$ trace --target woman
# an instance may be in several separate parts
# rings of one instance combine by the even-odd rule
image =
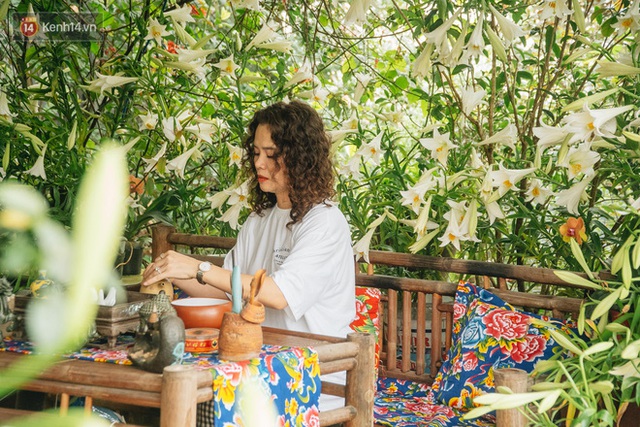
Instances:
[[[331,144],[320,117],[314,109],[301,102],[294,101],[289,103],[279,102],[255,113],[249,127],[249,134],[244,143],[245,153],[243,164],[250,181],[252,212],[239,233],[234,251],[241,272],[243,296],[247,298],[251,279],[257,270],[264,268],[267,274],[258,298],[266,307],[265,326],[335,336],[344,336],[351,331],[349,326],[355,315],[354,261],[348,224],[338,207],[329,201],[334,194],[334,179],[330,154]],[[230,294],[231,252],[221,268],[174,251],[168,251],[160,256],[145,269],[142,286],[167,278],[191,296],[203,296],[229,299]]]

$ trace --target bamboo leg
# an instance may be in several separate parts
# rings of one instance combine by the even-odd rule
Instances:
[[[60,400],[60,414],[61,416],[65,416],[68,414],[69,404],[70,397],[68,393],[61,393]]]
[[[197,393],[197,372],[193,366],[183,365],[172,365],[164,368],[163,373],[161,397],[161,427],[173,427],[177,426],[190,427],[196,427]]]
[[[92,401],[92,397],[91,396],[87,396],[85,397],[84,412],[86,416],[87,416],[91,415],[93,407]]]
[[[365,333],[352,333],[347,336],[348,341],[356,342],[359,345],[360,349],[356,358],[357,363],[355,368],[347,371],[345,405],[355,407],[357,412],[354,419],[345,423],[345,427],[372,427],[374,422],[373,409],[376,386],[375,381],[375,362],[374,358],[375,346],[375,340],[373,335]]]
[[[494,376],[496,388],[500,386],[504,386],[509,388],[515,393],[523,393],[528,391],[528,382],[529,378],[527,372],[523,370],[514,368],[503,368],[494,370]],[[526,427],[527,423],[526,416],[517,409],[496,410],[496,427]]]

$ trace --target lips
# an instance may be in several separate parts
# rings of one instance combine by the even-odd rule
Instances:
[[[258,176],[257,179],[259,183],[260,183],[264,182],[268,180],[269,179],[263,176]]]

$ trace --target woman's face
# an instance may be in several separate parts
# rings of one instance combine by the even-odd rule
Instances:
[[[261,190],[266,193],[274,193],[276,197],[278,207],[285,209],[291,208],[291,204],[289,199],[288,178],[285,167],[280,157],[277,161],[274,156],[277,152],[277,148],[271,137],[271,133],[268,126],[264,124],[259,124],[256,130],[254,140],[254,153],[253,158],[259,184]]]

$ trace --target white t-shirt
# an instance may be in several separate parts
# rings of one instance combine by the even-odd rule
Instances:
[[[252,275],[263,267],[280,289],[289,304],[285,310],[266,309],[266,319],[263,325],[284,329],[343,337],[352,331],[349,326],[355,315],[355,290],[354,261],[349,228],[346,219],[337,206],[317,204],[299,222],[287,228],[290,218],[290,210],[274,207],[263,211],[263,217],[252,213],[247,219],[238,235],[234,251],[241,273]],[[225,258],[224,269],[232,269],[231,252]]]

